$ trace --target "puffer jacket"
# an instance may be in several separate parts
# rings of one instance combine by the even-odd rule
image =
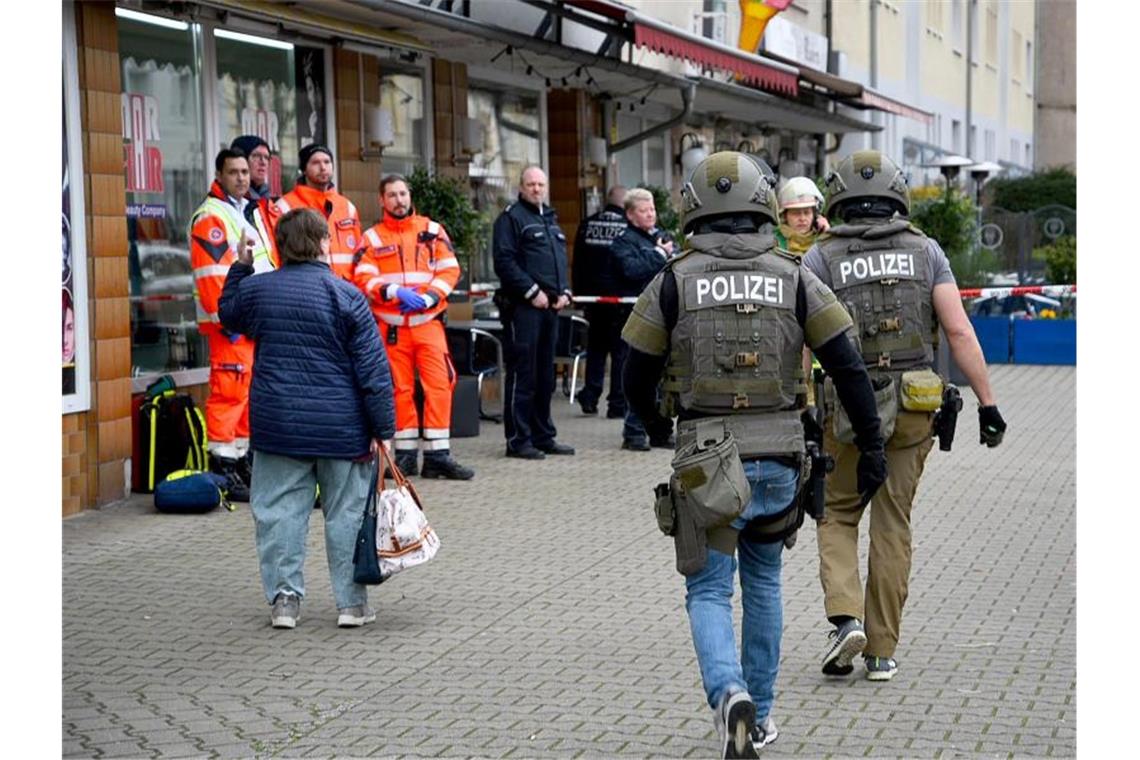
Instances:
[[[672,240],[671,234],[658,228],[648,232],[631,224],[614,240],[610,250],[610,262],[611,278],[614,283],[612,295],[638,297],[651,280],[664,265],[669,255],[660,244]]]
[[[363,295],[353,284],[334,275],[327,264],[313,261],[285,264],[281,269],[250,278],[254,268],[237,262],[229,269],[220,302],[219,317],[228,330],[250,336],[256,343],[250,402],[251,447],[258,451],[300,458],[356,459],[368,455],[371,439],[391,439],[395,429],[393,390],[388,362],[375,321]]]

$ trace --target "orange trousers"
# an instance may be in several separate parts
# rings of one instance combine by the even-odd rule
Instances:
[[[382,339],[388,356],[394,388],[396,420],[395,451],[416,451],[419,447],[421,421],[414,400],[414,391],[417,371],[424,394],[423,435],[426,451],[448,450],[453,387],[456,381],[456,373],[448,350],[444,325],[437,319],[425,324],[396,328],[397,341],[394,345],[388,341],[389,326],[381,321],[379,325]]]
[[[210,361],[209,392],[205,406],[207,436],[209,443],[232,443],[235,438],[249,438],[249,400],[254,352],[254,342],[242,335],[235,344],[220,333],[209,333],[208,338]]]

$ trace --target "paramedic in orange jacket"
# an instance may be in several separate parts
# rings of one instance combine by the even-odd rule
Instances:
[[[277,210],[280,215],[297,208],[311,208],[322,214],[328,222],[330,238],[330,265],[334,273],[352,282],[354,254],[361,244],[361,226],[357,209],[349,200],[334,189],[333,180],[333,157],[331,151],[323,145],[309,144],[299,151],[299,163],[302,175],[294,188],[277,201]]]
[[[199,332],[207,338],[210,358],[209,394],[205,406],[210,469],[229,477],[229,497],[236,501],[248,501],[248,469],[244,463],[249,447],[249,393],[254,352],[254,343],[245,336],[227,331],[221,326],[218,315],[218,302],[227,272],[237,257],[239,247],[248,246],[252,251],[256,269],[271,269],[269,247],[262,236],[265,228],[256,209],[252,212],[253,222],[244,213],[251,202],[245,198],[249,185],[249,167],[245,152],[234,149],[222,149],[215,158],[216,177],[206,198],[193,215],[190,226],[190,251]]]
[[[449,433],[453,388],[457,377],[448,350],[442,317],[447,305],[447,298],[460,277],[460,268],[446,231],[439,223],[414,213],[407,181],[399,175],[389,175],[381,180],[379,192],[383,213],[381,221],[365,232],[363,244],[357,255],[354,279],[370,301],[387,353],[395,389],[396,429],[393,444],[397,466],[406,474],[417,474],[421,424],[413,398],[417,370],[424,393],[423,445],[424,453],[422,476],[458,480],[472,479],[474,471],[457,463],[450,455]]]
[[[276,205],[280,197],[271,194],[269,179],[272,156],[268,143],[261,137],[254,135],[241,135],[233,140],[230,148],[242,150],[246,155],[249,163],[250,185],[245,197],[252,202],[245,210],[245,217],[253,224],[259,224],[253,213],[254,209],[260,211],[260,224],[259,229],[267,243],[269,255],[262,265],[268,265],[273,269],[280,268],[280,260],[276,249],[275,232],[276,222],[281,216]],[[255,268],[259,264],[255,260]]]

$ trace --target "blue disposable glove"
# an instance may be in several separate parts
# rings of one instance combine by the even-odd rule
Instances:
[[[421,310],[427,307],[427,303],[423,296],[411,288],[403,287],[399,287],[396,292],[396,296],[400,303],[400,312],[404,313]]]

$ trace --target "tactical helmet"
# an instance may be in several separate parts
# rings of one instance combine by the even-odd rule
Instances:
[[[856,199],[880,198],[900,204],[903,215],[909,215],[910,205],[906,179],[899,167],[887,156],[875,150],[865,150],[856,152],[842,160],[826,179],[827,199],[826,212],[830,215],[838,205]]]
[[[721,151],[707,157],[699,163],[681,190],[683,231],[688,232],[698,220],[715,216],[735,214],[758,214],[773,223],[778,223],[777,201],[775,191],[776,180],[770,169],[753,159],[747,154],[734,151]]]
[[[822,210],[824,199],[814,181],[806,177],[799,176],[789,179],[778,193],[779,212],[782,212],[790,208],[805,208],[814,207],[817,211]]]

